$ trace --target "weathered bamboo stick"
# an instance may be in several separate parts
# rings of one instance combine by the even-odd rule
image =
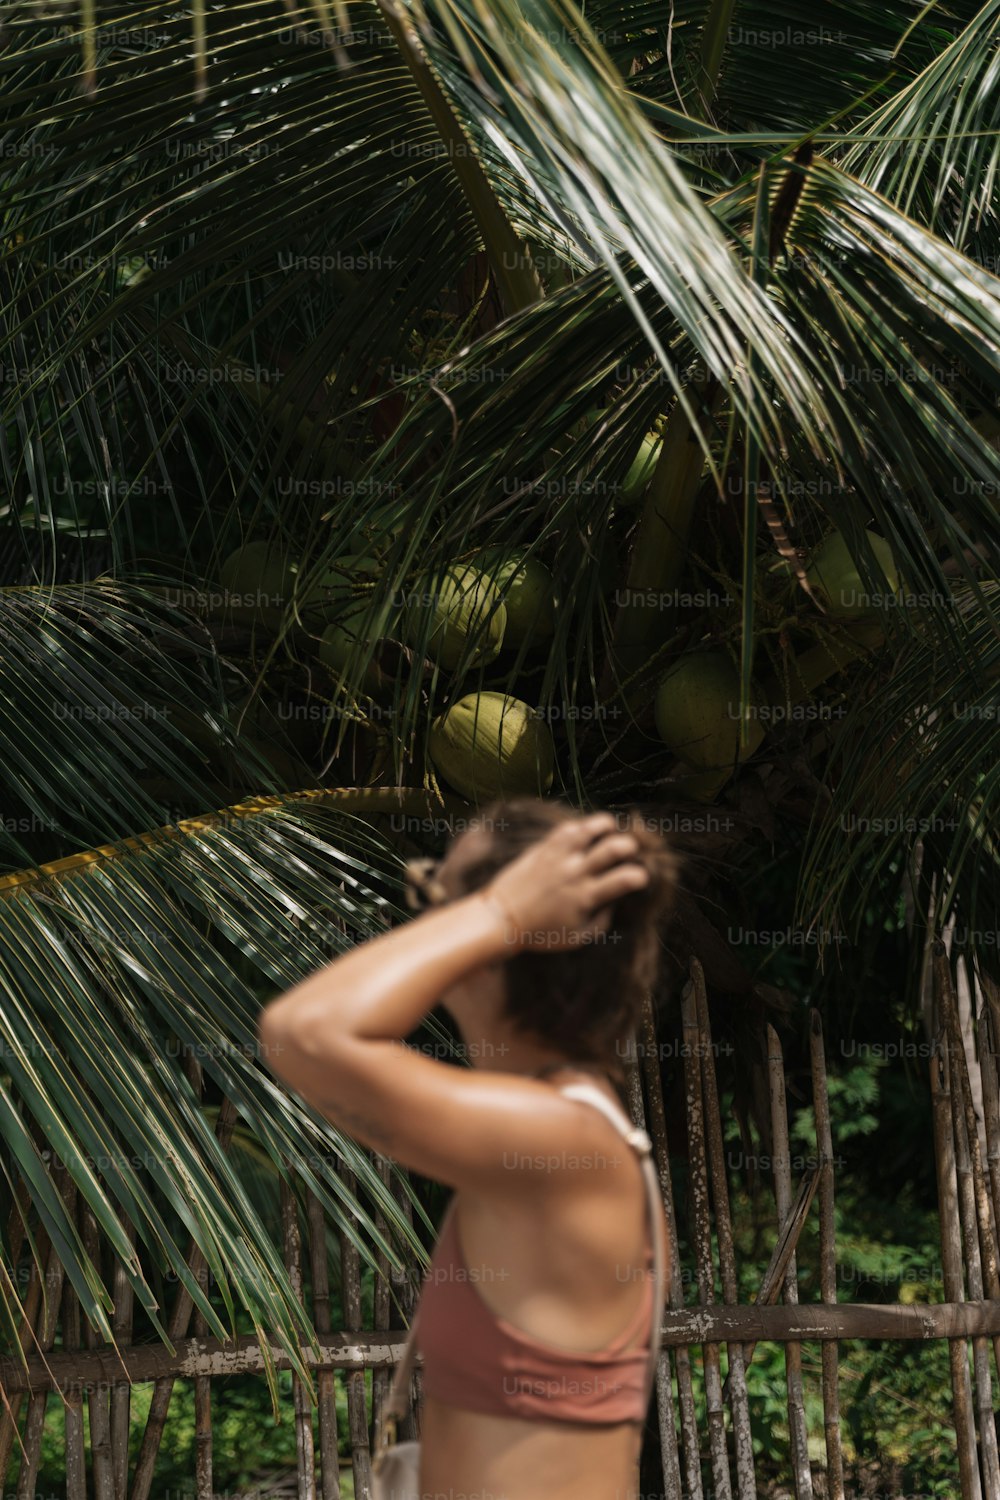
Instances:
[[[82,1393],[71,1388],[63,1393],[64,1410],[65,1446],[66,1500],[86,1500],[86,1456],[85,1452]],[[62,1324],[62,1348],[68,1355],[81,1348],[81,1318],[78,1296],[68,1276],[63,1287]],[[65,1196],[68,1217],[75,1223],[78,1189],[72,1178],[67,1174]],[[0,1475],[1,1489],[3,1476]]]
[[[349,1428],[355,1495],[358,1500],[367,1500],[371,1493],[371,1465],[365,1392],[364,1371],[351,1371],[346,1379]],[[361,1288],[359,1252],[343,1231],[341,1235],[342,1296],[344,1315],[349,1329],[362,1332]],[[343,1175],[346,1191],[353,1193],[356,1188],[356,1178],[349,1169],[343,1168]]]
[[[131,1385],[125,1381],[116,1381],[110,1391],[110,1431],[112,1463],[116,1500],[127,1500],[131,1393]],[[113,1280],[113,1297],[114,1309],[112,1327],[116,1343],[125,1348],[132,1342],[133,1324],[134,1290],[121,1262],[116,1259]],[[130,1244],[135,1246],[136,1232],[134,1225],[122,1214],[123,1229]]]
[[[148,1500],[157,1456],[169,1409],[176,1373],[172,1372],[157,1377],[133,1477],[130,1500]],[[180,1283],[168,1326],[168,1334],[175,1345],[184,1338],[191,1320],[193,1302],[190,1292]],[[236,1105],[227,1096],[223,1101],[216,1119],[215,1132],[222,1152],[227,1153],[237,1118]],[[191,1237],[186,1261],[193,1276],[200,1279],[205,1266],[205,1258]]]
[[[199,1375],[194,1378],[195,1448],[195,1479],[197,1500],[212,1500],[214,1486],[213,1467],[212,1386],[211,1376]],[[182,1049],[182,1064],[196,1097],[201,1100],[203,1093],[203,1069],[192,1050],[185,1045]],[[208,1332],[207,1320],[199,1309],[194,1312],[193,1330],[195,1337],[204,1338]],[[197,1277],[206,1295],[209,1291],[207,1268],[203,1262]],[[124,1500],[120,1494],[117,1500]]]
[[[635,1045],[634,1033],[630,1038],[626,1056],[624,1060],[625,1083],[629,1115],[633,1123],[645,1129],[645,1114],[642,1095],[642,1086]],[[642,1492],[642,1439],[640,1438],[631,1482],[632,1488],[638,1494]],[[662,1346],[659,1340],[659,1320],[657,1320],[657,1329],[651,1336],[657,1340],[657,1370],[654,1376],[654,1388],[659,1371]]]
[[[788,1265],[796,1247],[819,1183],[819,1166],[804,1173],[794,1202],[779,1230],[778,1236],[752,1307],[758,1308],[773,1307],[780,1295]],[[744,1367],[748,1367],[752,1361],[756,1345],[756,1341],[744,1344]],[[726,1396],[729,1376],[722,1392]]]
[[[702,1083],[719,1253],[720,1272],[724,1303],[735,1305],[739,1297],[721,1116],[709,1011],[703,971],[697,958],[691,958],[691,970],[701,1045]],[[756,1483],[742,1343],[737,1341],[727,1345],[729,1365],[726,1386],[729,1395],[734,1437],[739,1500],[756,1500]]]
[[[373,1293],[373,1330],[384,1331],[389,1327],[390,1301],[389,1258],[383,1251],[377,1251]],[[372,1372],[372,1409],[369,1436],[373,1448],[381,1431],[383,1407],[388,1391],[390,1380],[388,1370],[380,1369]],[[390,1165],[388,1159],[374,1152],[373,1161],[382,1181],[388,1186],[390,1179]],[[377,1207],[374,1215],[376,1228],[384,1235],[389,1231],[383,1214]]]
[[[317,1379],[319,1440],[322,1500],[340,1500],[341,1489],[340,1485],[335,1370],[327,1368],[319,1370]],[[307,1188],[306,1199],[313,1300],[313,1322],[321,1341],[331,1330],[330,1298],[325,1216],[319,1198]]]
[[[293,1401],[296,1432],[297,1500],[315,1500],[315,1465],[311,1409],[311,1403],[301,1377],[293,1373]],[[290,1284],[297,1301],[302,1302],[302,1274],[301,1241],[296,1197],[290,1180],[283,1174],[279,1179],[280,1205],[283,1235],[283,1253]],[[289,1174],[292,1170],[291,1163],[287,1161],[283,1164]]]
[[[1000,1304],[986,1299],[932,1304],[841,1303],[834,1307],[816,1303],[772,1306],[713,1304],[666,1310],[663,1319],[664,1347],[753,1340],[781,1343],[868,1340],[920,1342],[990,1336],[1000,1328]],[[133,1382],[155,1381],[167,1367],[173,1378],[192,1379],[197,1375],[229,1376],[262,1373],[271,1361],[278,1370],[292,1367],[284,1347],[269,1338],[266,1357],[255,1333],[222,1340],[215,1338],[178,1340],[176,1357],[159,1344],[143,1344],[122,1351],[122,1361],[108,1345],[82,1354],[62,1352],[29,1358],[27,1376],[18,1359],[0,1359],[0,1382],[10,1394],[32,1390],[79,1388],[120,1378],[123,1364]],[[299,1344],[299,1356],[306,1367],[360,1372],[398,1364],[405,1341],[405,1330],[387,1330],[377,1341],[346,1331],[335,1332],[316,1345]]]
[[[213,1466],[212,1387],[212,1378],[206,1375],[197,1375],[194,1380],[195,1454],[195,1479],[197,1500],[212,1500],[214,1488]],[[208,1331],[207,1320],[199,1309],[194,1315],[193,1328],[195,1337],[204,1338]]]
[[[773,1178],[779,1224],[786,1218],[791,1204],[790,1157],[783,1057],[780,1041],[774,1028],[768,1022],[767,1031],[773,1153]],[[813,1491],[803,1393],[801,1347],[791,1342],[785,1349],[789,1420],[793,1467],[797,1500],[812,1500]],[[789,1257],[783,1285],[785,1303],[795,1305],[798,1301],[795,1253]]]
[[[965,1302],[957,1196],[957,1185],[947,1053],[940,1030],[940,1017],[935,1017],[935,1049],[929,1060],[942,1259],[942,1270],[945,1294],[951,1304]],[[948,1342],[957,1451],[962,1500],[983,1500],[976,1444],[967,1346],[965,1338],[954,1337]]]
[[[102,1382],[87,1392],[90,1425],[91,1461],[96,1500],[114,1500],[114,1477],[111,1452],[109,1382]],[[103,1278],[102,1247],[97,1220],[91,1209],[81,1197],[81,1230],[84,1247],[88,1256]],[[87,1319],[84,1334],[88,1349],[98,1348],[98,1333]]]
[[[683,1286],[679,1255],[659,1054],[652,994],[648,989],[644,997],[641,1020],[641,1041],[638,1049],[633,1046],[629,1060],[629,1077],[638,1083],[635,1053],[640,1053],[648,1103],[648,1125],[663,1198],[669,1238],[668,1247],[670,1284],[667,1300],[671,1306],[683,1306]],[[682,1494],[676,1418],[673,1399],[670,1352],[661,1348],[656,1377],[657,1414],[665,1500],[680,1500]],[[678,1394],[682,1404],[685,1388],[696,1460],[697,1456],[697,1432],[689,1358],[686,1349],[684,1370],[677,1359]],[[638,1104],[633,1106],[633,1118],[644,1121],[641,1085],[638,1089]]]
[[[944,1030],[944,1040],[948,1055],[948,1068],[959,1207],[969,1297],[970,1301],[982,1301],[984,1293],[971,1153],[962,1094],[962,1061],[965,1051],[959,1034],[956,1046],[953,1024],[954,1004],[943,943],[936,942],[934,957],[934,982],[936,1003]],[[993,1413],[988,1340],[981,1335],[973,1338],[973,1362],[975,1374],[975,1405],[979,1438],[979,1452],[985,1491],[990,1498],[1000,1495],[1000,1466]]]
[[[33,1500],[39,1466],[48,1392],[42,1391],[30,1395],[22,1436],[23,1454],[17,1485],[17,1500]],[[38,1352],[44,1353],[51,1349],[55,1336],[58,1319],[65,1273],[63,1264],[53,1248],[48,1255],[46,1266],[44,1307],[36,1334]],[[65,1197],[65,1180],[69,1176],[64,1167],[56,1166],[51,1175],[57,1191]]]
[[[951,1043],[952,1054],[956,1061],[960,1092],[958,1096],[964,1114],[966,1134],[969,1142],[976,1216],[984,1284],[987,1295],[994,1299],[1000,1298],[1000,1280],[989,1199],[982,1158],[978,1123],[973,1102],[967,1052],[962,1035],[947,957],[943,949],[934,955],[935,977],[941,986],[945,1017]],[[994,1354],[1000,1371],[1000,1339],[994,1342]]]
[[[989,981],[984,976],[981,980],[981,995],[979,1034],[979,1056],[983,1090],[983,1099],[987,1146],[988,1167],[992,1199],[994,1224],[1000,1229],[1000,1084],[998,1078],[997,1032],[994,1007],[988,996]]]
[[[397,1424],[397,1433],[399,1440],[418,1440],[420,1435],[420,1414],[421,1372],[417,1364],[411,1375],[411,1389],[413,1397],[409,1411]],[[406,1277],[400,1284],[399,1304],[407,1326],[411,1325],[419,1295],[419,1279]],[[404,1216],[412,1228],[414,1209],[401,1181],[395,1180],[394,1194]]]
[[[822,1302],[837,1305],[837,1282],[835,1228],[835,1182],[832,1138],[822,1022],[819,1011],[813,1008],[810,1013],[810,1052],[816,1136],[820,1157],[819,1212],[820,1262],[820,1287]],[[822,1387],[827,1464],[828,1500],[844,1500],[843,1458],[840,1431],[840,1413],[838,1380],[839,1350],[836,1343],[830,1342],[822,1346]]]
[[[773,1307],[780,1297],[786,1273],[808,1216],[820,1179],[819,1166],[803,1175],[795,1200],[780,1228],[775,1246],[751,1307],[761,1308]],[[751,1364],[758,1343],[755,1339],[752,1344],[744,1344],[744,1368]]]
[[[21,1313],[17,1328],[18,1343],[27,1352],[34,1345],[29,1333],[35,1329],[41,1315],[42,1291],[42,1275],[39,1271],[39,1264],[46,1266],[51,1244],[47,1229],[41,1223],[35,1235],[37,1260],[33,1257],[27,1286],[21,1304]],[[15,1202],[11,1211],[8,1234],[11,1245],[11,1265],[16,1278],[26,1233],[24,1219],[30,1214],[31,1204],[30,1189],[23,1178],[18,1178],[15,1190]],[[18,1426],[22,1394],[17,1392],[10,1400],[5,1389],[4,1394],[9,1401],[0,1418],[0,1484],[5,1484],[15,1437],[23,1457],[24,1449]],[[44,1149],[44,1140],[37,1125],[32,1133],[41,1144],[39,1149]],[[19,1289],[15,1283],[15,1290],[19,1297]]]
[[[694,978],[685,985],[682,995],[682,1010],[691,1194],[692,1198],[696,1265],[700,1303],[707,1304],[714,1302],[714,1270],[712,1258],[710,1209],[700,1062],[701,1040],[696,1011]],[[705,1342],[703,1348],[707,1416],[714,1489],[717,1500],[732,1500],[722,1396],[719,1345]]]

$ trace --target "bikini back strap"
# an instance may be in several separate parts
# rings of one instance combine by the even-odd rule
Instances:
[[[626,1141],[642,1156],[652,1154],[652,1144],[647,1132],[633,1123],[624,1113],[620,1107],[614,1104],[592,1084],[584,1083],[561,1085],[557,1091],[566,1096],[588,1102],[598,1108],[619,1132]]]
[[[576,1083],[560,1087],[558,1091],[566,1096],[590,1103],[600,1110],[614,1126],[622,1137],[638,1153],[647,1196],[653,1251],[654,1314],[646,1378],[646,1402],[650,1399],[661,1347],[661,1320],[666,1262],[662,1214],[662,1201],[659,1183],[652,1157],[652,1143],[646,1131],[632,1122],[620,1107],[613,1104],[591,1083]]]

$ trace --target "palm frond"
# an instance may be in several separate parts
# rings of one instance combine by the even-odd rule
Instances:
[[[1000,156],[1000,6],[993,0],[978,10],[954,39],[915,77],[857,127],[872,140],[853,145],[843,158],[843,168],[958,247],[986,253],[986,264],[995,272],[1000,266],[994,249],[998,214],[998,164]]]
[[[422,1256],[421,1243],[367,1154],[269,1076],[257,1058],[256,1022],[262,999],[297,982],[353,942],[378,933],[400,912],[389,893],[398,890],[397,861],[369,823],[341,809],[350,798],[318,793],[310,797],[252,803],[2,879],[0,895],[7,1170],[16,1165],[32,1186],[36,1211],[61,1253],[85,1315],[109,1339],[108,1298],[26,1129],[33,1119],[98,1220],[157,1334],[166,1340],[149,1280],[152,1268],[177,1275],[220,1338],[231,1334],[187,1267],[183,1229],[201,1250],[231,1314],[238,1304],[250,1313],[259,1334],[276,1333],[300,1370],[299,1339],[312,1331],[283,1269],[280,1247],[252,1204],[233,1162],[221,1151],[208,1114],[177,1062],[177,1047],[188,1048],[279,1171],[315,1192],[325,1211],[371,1263],[380,1251],[399,1267],[401,1252]],[[348,1193],[336,1171],[339,1162],[355,1173],[359,1190]],[[136,1251],[124,1239],[120,1213],[137,1227]],[[384,807],[406,805],[397,794],[382,795]],[[389,1237],[374,1225],[374,1211],[383,1214]],[[379,804],[361,792],[354,805]]]

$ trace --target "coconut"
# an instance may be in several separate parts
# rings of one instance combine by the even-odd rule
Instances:
[[[765,735],[757,719],[751,719],[748,728],[748,746],[741,752],[739,718],[740,684],[739,673],[727,654],[721,651],[707,651],[683,657],[660,681],[655,697],[655,719],[657,730],[663,740],[686,764],[705,770],[731,768],[739,757],[749,755],[759,746]]]
[[[836,530],[826,538],[813,555],[806,573],[809,584],[832,615],[844,620],[858,620],[878,615],[880,611],[869,602],[869,592],[840,532]],[[896,593],[899,588],[899,579],[893,561],[890,545],[885,539],[870,530],[866,534],[870,548],[889,582],[875,588],[880,593]]]
[[[622,482],[617,498],[619,506],[630,507],[640,504],[659,458],[663,440],[660,433],[653,431],[646,434],[634,459]]]
[[[474,647],[469,656],[469,665],[491,662],[502,648],[507,619],[507,612],[499,591],[479,569],[471,566],[456,565],[437,572],[422,575],[407,592],[404,625],[405,634],[411,644],[419,646],[427,611],[431,610],[431,631],[425,645],[426,652],[448,670],[454,670],[467,651],[470,638],[474,638]]]
[[[294,563],[270,542],[256,541],[240,546],[224,560],[219,571],[219,580],[227,595],[227,608],[234,619],[249,622],[280,623],[291,595],[294,578]]]
[[[483,553],[477,560],[500,592],[506,612],[506,623],[503,635],[504,648],[519,647],[529,638],[536,642],[546,641],[553,635],[555,624],[553,578],[548,568],[535,557],[518,553],[505,557],[503,548],[493,548]]]
[[[318,659],[339,679],[346,677],[349,666],[363,639],[366,644],[371,637],[362,637],[361,631],[364,615],[363,609],[348,616],[346,620],[328,625],[322,633],[317,653]],[[379,691],[386,686],[386,677],[374,660],[369,660],[360,681],[360,689],[370,696],[376,696]]]
[[[521,795],[538,795],[552,788],[555,766],[554,743],[549,725],[539,713],[521,700],[494,691],[465,696],[432,722],[427,747],[433,766],[453,787],[475,803]]]

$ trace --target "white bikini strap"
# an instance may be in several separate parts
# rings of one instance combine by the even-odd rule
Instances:
[[[615,1106],[593,1084],[579,1083],[559,1087],[559,1093],[592,1104],[600,1110],[638,1154],[646,1191],[653,1255],[654,1317],[650,1335],[646,1374],[645,1399],[648,1405],[655,1379],[661,1347],[661,1320],[666,1270],[666,1247],[663,1229],[661,1192],[652,1154],[652,1143],[646,1131],[633,1123],[620,1107]]]
[[[635,1125],[624,1113],[622,1109],[614,1104],[592,1084],[586,1083],[562,1085],[558,1091],[567,1096],[591,1103],[600,1110],[615,1127],[626,1141],[642,1156],[650,1154],[652,1150],[652,1144],[650,1138],[645,1130]]]

